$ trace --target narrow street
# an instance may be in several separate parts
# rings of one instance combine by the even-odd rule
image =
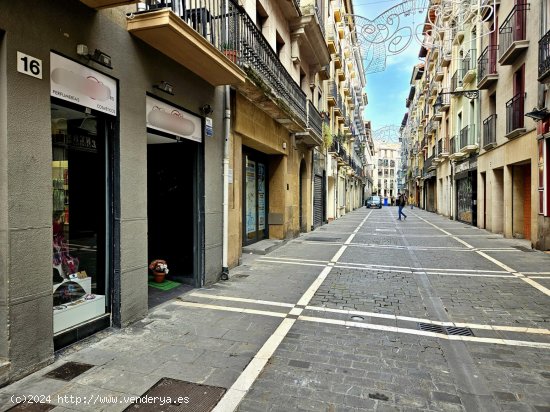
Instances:
[[[64,350],[53,365],[0,390],[1,412],[15,406],[10,399],[15,394],[51,395],[52,410],[124,410],[129,404],[63,402],[65,394],[84,397],[142,395],[162,377],[227,388],[215,411],[336,411],[389,410],[476,411],[550,411],[550,255],[527,248],[521,240],[507,240],[485,231],[420,210],[406,208],[407,220],[398,221],[395,206],[378,210],[359,209],[334,222],[293,240],[265,256],[245,256],[244,264],[232,270],[230,280],[206,289],[198,289],[154,309],[145,320],[121,330],[110,329]],[[94,366],[70,381],[48,378],[43,375],[70,360]],[[173,410],[151,405],[148,410]],[[192,396],[187,410],[194,410]]]

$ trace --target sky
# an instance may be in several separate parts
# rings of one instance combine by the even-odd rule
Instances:
[[[376,130],[387,125],[400,125],[406,110],[405,101],[410,89],[410,80],[413,66],[420,62],[418,55],[421,45],[413,38],[408,47],[398,54],[386,57],[386,69],[382,72],[366,74],[367,84],[366,89],[369,102],[365,113],[366,119],[372,121],[372,129]],[[400,0],[353,0],[355,14],[371,20],[388,9],[400,3]],[[405,23],[412,23],[415,19],[417,24],[425,18],[425,13],[410,16]]]

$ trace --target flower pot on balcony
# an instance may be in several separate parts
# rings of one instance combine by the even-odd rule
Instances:
[[[224,50],[223,52],[227,58],[236,64],[237,62],[237,51],[235,50]]]

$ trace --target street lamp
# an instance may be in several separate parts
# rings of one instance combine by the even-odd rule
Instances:
[[[441,92],[439,93],[433,106],[436,113],[442,106],[442,95],[459,95],[464,96],[471,100],[476,99],[479,97],[479,90],[475,89],[471,90],[467,90],[448,92]]]

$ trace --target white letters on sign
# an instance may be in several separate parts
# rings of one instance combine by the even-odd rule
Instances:
[[[24,74],[41,79],[42,79],[42,62],[41,60],[26,54],[22,53],[18,51],[17,54],[17,71]]]

